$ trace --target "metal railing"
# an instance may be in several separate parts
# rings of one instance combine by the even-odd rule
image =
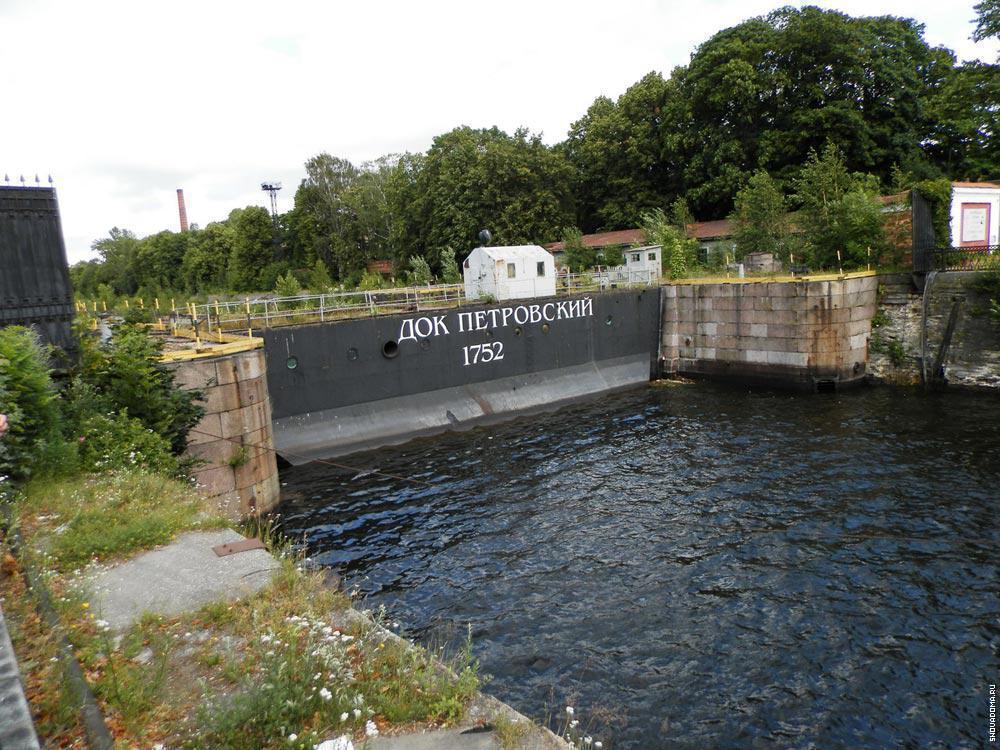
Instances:
[[[610,269],[586,273],[558,275],[556,281],[556,294],[571,294],[594,291],[603,291],[618,288],[627,288],[660,284],[660,276],[651,271],[628,271],[616,269]]]
[[[240,332],[244,335],[252,335],[253,331],[270,327],[446,308],[487,301],[467,299],[463,284],[443,284],[387,289],[355,290],[281,297],[268,295],[230,299],[219,299],[203,303],[153,300],[125,299],[121,303],[126,310],[132,307],[148,310],[163,327],[191,326],[195,335],[207,338],[217,337],[224,332]],[[566,295],[659,284],[659,277],[650,271],[624,271],[612,269],[578,274],[561,274],[556,277],[556,295]],[[77,301],[77,311],[89,317],[112,312],[115,308],[100,300]]]
[[[982,247],[956,247],[936,248],[925,251],[930,262],[930,269],[942,271],[969,271],[1000,270],[1000,244]]]
[[[261,297],[238,300],[219,300],[201,304],[191,303],[178,313],[195,321],[206,321],[210,330],[243,330],[306,322],[322,322],[333,320],[456,306],[464,301],[464,287],[458,284],[389,289],[361,290],[282,297]]]

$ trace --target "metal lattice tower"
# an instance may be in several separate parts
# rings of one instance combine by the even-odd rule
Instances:
[[[260,185],[262,190],[270,195],[270,201],[272,220],[276,226],[278,219],[276,198],[278,190],[279,192],[282,187],[281,182],[265,182]]]

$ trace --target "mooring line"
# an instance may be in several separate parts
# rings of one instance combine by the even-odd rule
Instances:
[[[417,484],[428,487],[434,487],[432,483],[412,477],[407,477],[386,472],[376,469],[363,469],[327,459],[314,459],[295,453],[283,451],[284,455],[301,459],[305,462],[313,462],[327,465],[353,472],[360,475],[376,475],[401,481]],[[188,431],[217,439],[227,440],[237,445],[246,446],[259,450],[252,458],[256,458],[264,452],[273,452],[277,456],[278,452],[275,448],[261,444],[248,442],[229,437],[222,437],[203,431],[192,428]]]

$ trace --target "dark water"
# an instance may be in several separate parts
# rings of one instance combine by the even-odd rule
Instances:
[[[531,716],[544,717],[571,701],[586,721],[597,712],[611,721],[597,732],[609,748],[954,748],[986,745],[988,684],[997,682],[1000,611],[997,595],[998,506],[1000,502],[1000,398],[954,394],[933,396],[883,389],[814,396],[762,393],[693,385],[642,389],[548,415],[351,456],[344,462],[412,478],[426,484],[354,474],[316,463],[284,472],[284,526],[321,562],[336,568],[418,637],[473,626],[474,651],[493,680],[488,690]]]

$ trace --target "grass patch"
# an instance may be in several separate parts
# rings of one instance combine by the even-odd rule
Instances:
[[[189,528],[222,525],[224,521],[210,517],[205,503],[184,482],[143,471],[122,471],[113,473],[58,480],[36,480],[26,486],[17,504],[17,512],[25,535],[32,537],[32,547],[46,557],[49,566],[64,572],[94,560],[105,560],[123,556],[169,542],[178,531]]]
[[[506,715],[500,714],[494,719],[493,726],[495,737],[503,750],[519,750],[523,748],[532,731],[532,727],[528,721],[514,721]]]

